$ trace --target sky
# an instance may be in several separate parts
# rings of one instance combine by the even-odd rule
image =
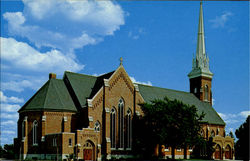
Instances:
[[[13,138],[17,137],[17,125],[18,115],[17,111],[48,79],[48,75],[52,72],[57,74],[57,78],[62,78],[64,70],[91,75],[100,75],[117,69],[119,65],[119,58],[123,57],[123,65],[133,82],[189,92],[189,80],[187,74],[192,70],[192,58],[196,50],[199,10],[199,1],[76,1],[60,0],[42,1],[22,0],[10,1],[1,1],[1,88],[0,92],[1,104],[1,145],[13,143]],[[235,131],[246,119],[250,113],[249,108],[249,1],[204,1],[203,6],[206,51],[210,60],[210,69],[214,74],[212,82],[213,106],[226,123],[226,132]]]

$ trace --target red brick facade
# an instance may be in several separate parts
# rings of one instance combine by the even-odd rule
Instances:
[[[54,159],[65,159],[71,155],[75,155],[78,159],[93,160],[99,160],[103,157],[109,158],[114,157],[131,157],[131,144],[133,144],[132,137],[130,140],[128,130],[129,126],[127,116],[130,111],[131,117],[135,114],[140,115],[144,115],[138,104],[145,102],[139,90],[137,85],[132,83],[128,75],[122,65],[112,74],[112,76],[108,79],[104,79],[103,85],[99,90],[92,98],[87,100],[88,105],[79,113],[88,113],[80,115],[76,112],[64,112],[42,111],[32,111],[20,112],[18,124],[18,137],[15,142],[19,147],[18,151],[21,152],[21,158]],[[225,138],[224,126],[204,124],[202,125],[204,138],[211,136],[212,131],[214,131],[214,139],[221,148],[223,149],[215,154],[219,153],[222,157],[225,154],[232,156],[233,146],[232,140]],[[120,113],[119,100],[123,100],[123,107],[124,126],[122,126],[122,131],[119,131],[120,126],[123,125],[119,121]],[[111,112],[115,113],[115,128],[114,132],[115,138],[112,138],[110,126],[111,124]],[[175,149],[176,158],[183,158],[184,153],[183,149]],[[162,153],[167,157],[171,157],[171,148],[164,147]],[[37,122],[37,132],[36,136],[37,140],[37,144],[34,144],[34,122]],[[189,157],[193,149],[187,149],[187,156]],[[115,140],[115,147],[112,147],[111,143],[111,139]],[[79,128],[79,124],[83,124],[88,126]],[[224,149],[229,145],[230,148],[226,148],[227,152]],[[81,123],[87,121],[86,123]]]

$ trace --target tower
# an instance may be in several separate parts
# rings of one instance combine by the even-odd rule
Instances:
[[[196,97],[202,101],[211,103],[212,105],[212,98],[211,85],[213,74],[210,70],[209,67],[209,59],[206,52],[205,48],[204,31],[203,17],[202,2],[200,2],[199,22],[198,28],[197,47],[196,51],[196,55],[193,59],[192,64],[192,70],[188,75],[190,82],[190,92],[194,94]]]

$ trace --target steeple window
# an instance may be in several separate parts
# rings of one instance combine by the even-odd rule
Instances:
[[[208,95],[209,92],[208,85],[205,85],[205,96],[204,100],[207,101],[208,101],[208,97],[209,93]]]

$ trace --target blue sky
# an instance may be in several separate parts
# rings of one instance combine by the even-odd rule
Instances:
[[[123,57],[125,69],[133,81],[183,91],[189,91],[189,81],[187,75],[192,70],[192,57],[196,50],[196,42],[198,29],[199,1],[176,2],[172,1],[92,1],[41,1],[21,0],[19,1],[1,1],[1,135],[1,145],[8,143],[13,143],[13,138],[17,136],[17,130],[18,110],[48,79],[48,74],[52,72],[56,73],[58,78],[62,78],[64,70],[93,75],[98,75],[115,70],[119,65],[119,58]],[[212,83],[212,88],[214,103],[214,107],[227,124],[226,131],[235,131],[245,120],[249,113],[249,2],[210,2],[203,2],[206,50],[210,59],[210,68],[214,75]]]

